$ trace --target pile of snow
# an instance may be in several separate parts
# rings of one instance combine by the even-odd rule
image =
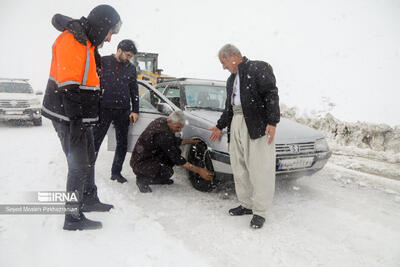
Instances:
[[[393,163],[400,163],[400,125],[393,128],[385,124],[374,124],[362,122],[344,122],[337,119],[328,112],[316,112],[312,114],[302,114],[297,107],[293,107],[289,108],[282,104],[281,109],[282,116],[300,123],[322,131],[326,135],[333,150],[351,150],[354,155],[365,156],[386,161]]]

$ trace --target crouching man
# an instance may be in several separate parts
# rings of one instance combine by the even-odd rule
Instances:
[[[180,145],[187,144],[193,144],[200,141],[175,137],[175,133],[180,132],[184,126],[185,122],[185,114],[181,111],[174,111],[168,118],[160,117],[151,122],[140,136],[135,146],[131,156],[130,165],[136,175],[136,183],[141,193],[152,192],[149,184],[172,184],[173,166],[178,165],[186,169],[199,174],[203,179],[212,180],[213,173],[204,168],[197,167],[186,161],[181,155]]]

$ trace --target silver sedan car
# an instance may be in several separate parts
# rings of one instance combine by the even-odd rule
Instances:
[[[181,78],[157,84],[155,88],[143,81],[138,81],[140,102],[140,113],[139,120],[130,126],[128,137],[128,151],[132,151],[138,138],[150,122],[159,117],[164,117],[176,110],[181,110],[185,113],[187,122],[182,131],[182,138],[198,139],[202,141],[194,145],[185,145],[182,149],[183,156],[194,165],[205,167],[215,173],[215,178],[211,182],[204,180],[197,174],[188,171],[188,176],[194,188],[201,191],[210,191],[218,186],[233,180],[229,154],[227,148],[227,139],[226,128],[223,132],[221,139],[212,143],[209,138],[211,133],[210,128],[215,126],[224,108],[226,96],[226,83],[221,81]],[[281,122],[277,125],[276,138],[276,170],[277,178],[292,178],[310,175],[323,168],[331,155],[330,151],[324,136],[321,132],[281,117]],[[114,151],[116,147],[115,131],[112,125],[108,132],[108,150]]]

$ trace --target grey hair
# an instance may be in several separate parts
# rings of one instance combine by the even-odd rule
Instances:
[[[237,56],[242,57],[242,55],[239,49],[235,46],[231,44],[225,44],[219,51],[218,56],[221,56],[223,58],[229,58],[230,55],[233,54]]]
[[[168,120],[170,120],[174,123],[180,123],[184,125],[185,125],[186,118],[184,113],[182,112],[184,111],[178,110],[176,111],[175,111],[168,116]]]

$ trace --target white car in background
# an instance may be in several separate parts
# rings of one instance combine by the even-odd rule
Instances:
[[[28,82],[28,79],[8,79],[0,78],[0,121],[32,121],[35,126],[42,126],[41,106],[41,102],[38,96],[44,94],[41,92],[37,92],[35,94],[31,86]]]

